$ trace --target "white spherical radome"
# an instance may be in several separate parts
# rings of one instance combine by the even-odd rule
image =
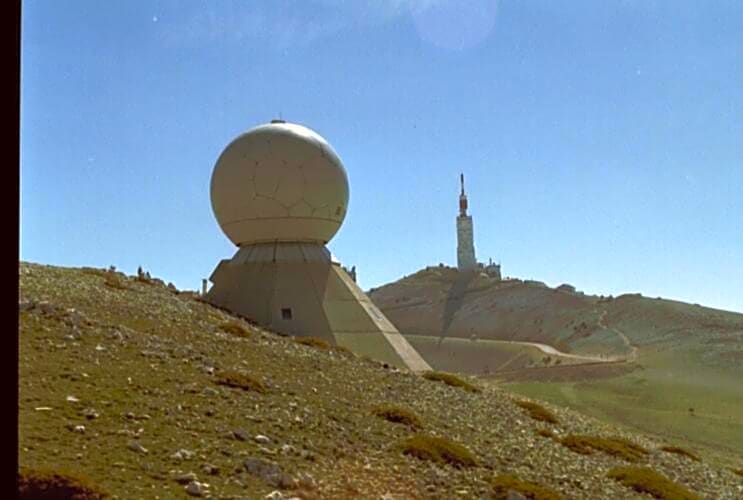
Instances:
[[[239,246],[271,242],[313,242],[325,244],[335,235],[345,218],[349,197],[349,186],[346,172],[338,155],[323,137],[305,126],[276,120],[268,124],[258,126],[239,136],[226,147],[216,162],[211,179],[211,203],[216,218],[222,230],[233,243]]]

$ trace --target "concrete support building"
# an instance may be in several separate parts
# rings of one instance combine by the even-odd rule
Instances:
[[[468,203],[464,188],[464,176],[460,173],[460,178],[461,190],[459,200],[459,215],[457,218],[457,264],[459,271],[471,271],[477,269],[477,263],[475,255],[473,229],[472,217],[467,214]]]
[[[339,229],[345,217],[349,196],[347,173],[339,157],[323,137],[306,127],[277,119],[242,134],[228,145],[220,156],[212,174],[211,200],[216,219],[226,236],[239,248],[233,257],[221,261],[209,279],[214,284],[208,291],[204,289],[206,301],[252,319],[263,326],[288,335],[313,336],[389,364],[414,371],[428,371],[431,367],[378,309],[357,285],[355,266],[348,273],[332,256],[326,245]]]

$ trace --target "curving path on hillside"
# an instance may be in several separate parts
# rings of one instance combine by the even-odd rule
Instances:
[[[608,327],[604,321],[608,312],[605,308],[601,314],[597,322],[599,326],[606,330],[612,331],[618,335],[622,340],[625,345],[629,351],[629,355],[622,358],[628,361],[636,361],[638,358],[638,348],[630,342],[629,338],[620,330],[614,327]]]
[[[515,345],[530,346],[538,349],[545,354],[564,358],[596,363],[605,363],[632,362],[638,360],[638,348],[632,344],[627,336],[620,330],[616,328],[607,326],[605,321],[608,311],[603,309],[598,319],[597,324],[603,329],[613,332],[620,337],[622,341],[628,350],[628,354],[624,355],[586,355],[567,353],[559,350],[552,346],[543,343],[523,341],[501,340],[487,339],[491,342],[506,343]]]
[[[628,360],[628,358],[624,356],[598,356],[574,354],[560,351],[549,345],[541,343],[521,341],[493,340],[488,340],[493,342],[513,344],[515,345],[530,346],[536,348],[548,355],[558,356],[564,358],[580,360],[590,362],[615,362]]]

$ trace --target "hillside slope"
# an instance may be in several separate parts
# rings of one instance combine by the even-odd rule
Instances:
[[[71,269],[20,263],[19,458],[23,468],[48,468],[86,475],[117,498],[187,498],[187,488],[195,495],[217,498],[261,498],[277,489],[273,497],[341,498],[499,498],[492,479],[508,473],[550,488],[567,498],[637,498],[635,491],[606,476],[609,470],[630,463],[620,457],[592,450],[577,453],[565,445],[568,434],[625,438],[647,450],[633,464],[647,467],[708,499],[737,498],[743,491],[740,477],[728,470],[660,449],[665,443],[615,428],[569,410],[548,406],[560,422],[553,424],[530,418],[514,395],[496,386],[481,386],[481,392],[471,392],[385,366],[321,344],[307,345],[260,329],[171,288],[96,269]],[[413,411],[421,421],[420,433],[448,438],[470,450],[478,463],[467,467],[421,459],[402,453],[401,443],[417,431],[372,414],[374,405],[397,405]],[[231,370],[243,379],[228,381]]]
[[[717,366],[738,366],[743,359],[743,314],[722,311],[684,303],[629,294],[615,298],[584,295],[567,287],[550,288],[539,282],[515,280],[499,281],[477,273],[462,274],[450,267],[429,267],[402,279],[370,291],[369,296],[403,334],[412,335],[544,343],[566,353],[612,357],[617,359],[633,357],[633,347],[688,349],[704,348],[704,362]]]
[[[587,414],[708,450],[711,456],[728,456],[723,460],[734,463],[743,448],[743,392],[739,383],[743,378],[743,315],[674,301],[629,294],[614,298],[583,295],[566,285],[553,289],[537,282],[514,280],[499,282],[482,275],[458,273],[456,269],[444,267],[428,268],[370,292],[370,297],[434,368],[480,375],[511,383],[508,390],[567,406]]]

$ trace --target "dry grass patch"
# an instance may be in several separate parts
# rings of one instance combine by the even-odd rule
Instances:
[[[514,403],[520,407],[528,411],[530,417],[535,420],[542,421],[554,424],[560,423],[554,414],[541,405],[530,401],[521,400]]]
[[[646,493],[651,495],[656,498],[663,500],[695,500],[700,498],[683,486],[676,483],[649,468],[641,467],[622,467],[611,469],[607,476],[630,488],[640,493]]]
[[[479,388],[460,378],[452,374],[441,372],[427,372],[423,374],[423,378],[429,380],[442,382],[450,386],[461,388],[469,392],[475,393],[480,392]]]
[[[496,477],[491,483],[493,490],[495,500],[505,500],[511,498],[510,493],[515,492],[530,500],[560,500],[562,497],[555,491],[551,489],[534,482],[522,480],[515,476],[508,474],[504,474]]]
[[[333,347],[328,342],[322,339],[315,337],[297,337],[293,339],[296,343],[324,350],[329,350]]]
[[[260,393],[264,394],[268,392],[267,387],[259,380],[243,372],[232,370],[226,370],[218,373],[216,383],[222,385]]]
[[[646,449],[626,439],[616,437],[606,438],[572,434],[558,440],[560,443],[575,452],[587,455],[591,454],[595,451],[599,451],[632,462],[636,461],[644,457],[648,452]]]
[[[105,282],[104,280],[105,285],[115,289],[121,290],[125,290],[129,288],[123,279],[117,274],[113,272],[106,272],[105,275]]]
[[[18,474],[18,499],[25,500],[58,500],[63,499],[86,500],[96,500],[108,498],[109,494],[89,478],[74,472],[65,472],[48,469],[37,469],[21,468]]]
[[[338,345],[334,345],[336,346],[332,346],[335,351],[340,353],[343,355],[350,357],[356,357],[356,354],[354,353],[348,348],[344,346]]]
[[[663,451],[680,455],[687,457],[698,462],[702,460],[699,456],[692,452],[677,446],[665,446],[661,447],[662,452]]]
[[[549,438],[553,438],[556,436],[555,435],[551,430],[539,428],[536,432],[539,435],[543,437]]]
[[[111,272],[104,269],[89,267],[82,267],[81,270],[84,274],[88,274],[98,276],[104,278]]]
[[[476,458],[469,449],[462,445],[449,440],[445,438],[421,434],[416,434],[406,440],[402,444],[402,448],[403,454],[410,455],[420,459],[433,461],[439,463],[445,463],[459,467],[463,467],[476,466],[478,462]]]
[[[229,321],[223,323],[219,325],[219,329],[224,332],[238,337],[245,338],[249,337],[250,333],[247,329],[237,322],[233,321]]]
[[[371,413],[390,422],[403,424],[413,428],[418,428],[422,427],[422,423],[416,414],[407,409],[390,405],[381,405],[373,408]]]

